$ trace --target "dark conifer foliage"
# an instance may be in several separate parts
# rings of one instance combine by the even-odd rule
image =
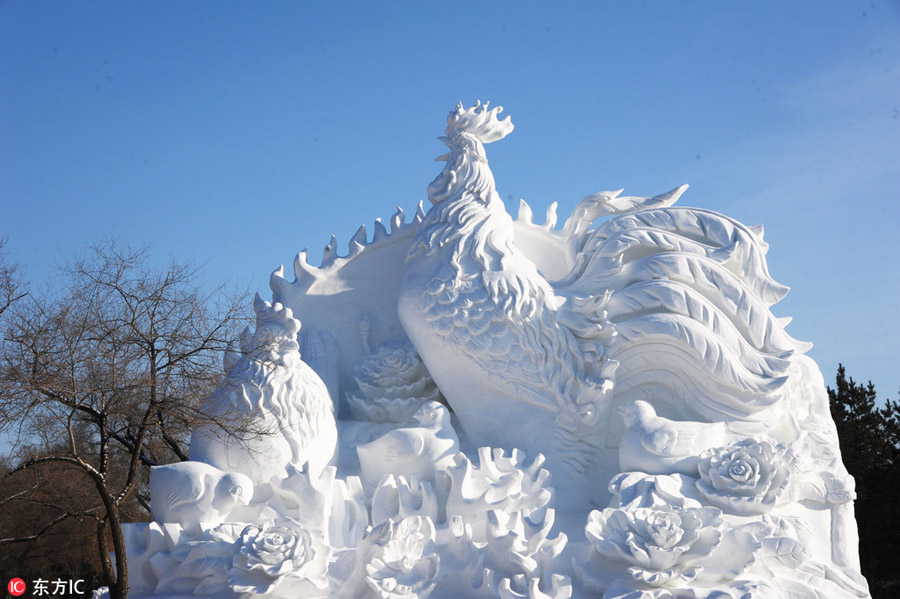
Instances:
[[[878,400],[874,386],[871,382],[864,386],[847,377],[845,369],[841,364],[837,372],[835,389],[828,388],[831,411],[837,427],[844,464],[856,481],[857,499],[855,506],[860,539],[860,555],[862,571],[868,580],[874,599],[886,599],[900,596],[900,571],[897,567],[897,557],[900,553],[900,510],[896,504],[900,499],[900,402],[888,400],[885,404]]]

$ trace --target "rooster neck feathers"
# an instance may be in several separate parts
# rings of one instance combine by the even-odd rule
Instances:
[[[516,312],[529,312],[529,306],[546,303],[555,307],[562,302],[536,268],[515,246],[512,221],[496,191],[495,182],[482,144],[504,137],[513,128],[509,118],[499,122],[496,117],[501,109],[487,110],[487,105],[479,106],[465,112],[460,105],[448,118],[447,136],[440,138],[452,151],[438,159],[447,163],[442,171],[428,186],[428,196],[434,207],[426,216],[407,259],[407,263],[442,253],[456,280],[471,285],[474,279],[480,276],[490,298],[495,301],[513,300]],[[514,260],[516,268],[510,268],[509,263]]]

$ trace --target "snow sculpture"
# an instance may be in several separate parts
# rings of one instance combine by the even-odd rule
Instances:
[[[346,397],[352,412],[358,419],[374,422],[384,422],[405,423],[425,403],[441,399],[440,393],[412,344],[384,344],[363,359],[354,370],[354,378],[360,390],[360,394],[350,393]],[[369,320],[364,320],[362,324],[367,328]]]
[[[337,432],[330,395],[320,377],[300,358],[297,336],[301,326],[289,307],[266,302],[257,296],[254,302],[257,320],[255,333],[246,331],[241,341],[241,356],[227,358],[228,377],[222,386],[203,406],[203,411],[225,418],[239,416],[246,433],[235,435],[210,427],[194,430],[190,450],[192,460],[205,462],[226,470],[236,470],[248,476],[257,484],[266,484],[274,477],[285,478],[289,467],[308,468],[314,478],[333,460],[337,444]]]
[[[691,474],[697,471],[700,453],[709,448],[721,446],[724,442],[725,434],[725,425],[721,422],[710,423],[687,421],[675,421],[658,416],[652,405],[642,400],[637,400],[623,411],[626,425],[619,448],[619,464],[622,471],[636,470],[654,474],[662,474],[676,472]]]
[[[697,489],[706,502],[737,514],[762,514],[772,509],[782,496],[788,484],[793,460],[785,455],[787,449],[782,446],[774,447],[766,441],[756,442],[750,438],[730,446],[708,450],[703,453],[699,462],[700,480],[696,482]]]
[[[412,516],[398,521],[390,520],[368,530],[358,546],[356,560],[357,568],[350,580],[357,587],[347,595],[360,597],[371,596],[386,599],[400,599],[406,597],[427,598],[436,586],[440,558],[435,549],[435,529],[430,517]]]
[[[371,240],[361,227],[342,256],[333,237],[318,268],[309,264],[305,250],[294,260],[295,281],[287,281],[281,267],[272,276],[273,304],[256,299],[257,331],[245,335],[241,355],[228,357],[228,377],[206,408],[215,415],[240,417],[247,429],[269,433],[242,439],[205,429],[194,431],[190,462],[156,468],[151,475],[154,522],[126,526],[134,596],[402,598],[602,599],[695,599],[868,598],[858,563],[853,481],[843,466],[821,374],[770,308],[788,291],[768,275],[763,231],[707,210],[674,207],[686,185],[655,197],[628,197],[609,191],[587,196],[560,228],[553,204],[543,225],[534,223],[531,209],[523,200],[516,220],[506,214],[487,162],[485,146],[512,133],[512,121],[481,103],[452,111],[447,119],[445,167],[428,188],[431,210],[419,209],[409,223],[399,208],[387,227],[377,220]],[[335,423],[331,407],[357,420]],[[333,465],[338,440],[343,461]]]
[[[232,509],[248,504],[253,494],[254,485],[249,477],[240,473],[226,473],[210,465],[200,462],[183,462],[153,467],[150,482],[151,514],[154,521],[161,523],[169,523],[173,522],[188,526],[198,522],[216,522],[224,520]]]
[[[612,509],[592,512],[586,527],[586,534],[597,552],[613,562],[620,562],[628,566],[627,571],[633,579],[649,587],[683,586],[695,579],[703,568],[695,564],[710,555],[721,543],[721,512],[713,508],[686,508],[666,506],[658,508],[636,508],[632,510]]]
[[[229,585],[235,592],[261,595],[272,594],[278,587],[277,594],[305,597],[317,597],[328,596],[321,591],[328,588],[327,573],[330,554],[330,548],[299,523],[288,517],[261,525],[252,525],[245,527],[236,543],[239,548],[232,561],[232,566],[229,570]]]
[[[452,426],[449,412],[438,402],[431,401],[422,406],[413,416],[419,425],[411,428],[399,428],[389,432],[369,443],[357,447],[363,479],[375,485],[386,475],[400,475],[411,478],[415,473],[420,479],[434,481],[435,471],[443,469],[459,451],[459,443]]]

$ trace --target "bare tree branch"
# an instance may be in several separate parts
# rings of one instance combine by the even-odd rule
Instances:
[[[58,516],[45,525],[35,533],[31,535],[25,536],[0,539],[0,544],[7,543],[14,543],[34,541],[40,538],[56,526],[70,517],[68,514],[64,513]]]
[[[16,274],[18,270],[17,265],[9,265],[6,261],[6,255],[2,251],[7,242],[6,238],[0,238],[0,316],[17,301],[22,299],[27,296],[27,292],[21,290],[21,283]]]
[[[21,465],[11,470],[5,474],[4,478],[9,478],[17,473],[40,464],[55,463],[61,463],[70,465],[81,469],[88,474],[94,477],[101,477],[101,473],[89,464],[78,458],[62,456],[46,456],[44,457],[35,457],[27,461]]]

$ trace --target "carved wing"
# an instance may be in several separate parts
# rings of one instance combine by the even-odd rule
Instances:
[[[301,322],[301,348],[316,348],[315,356],[304,356],[317,371],[332,391],[337,387],[335,397],[343,397],[344,393],[357,387],[352,376],[355,366],[368,351],[360,332],[359,323],[365,316],[371,322],[370,341],[372,346],[387,342],[407,340],[397,314],[398,295],[405,271],[405,259],[423,214],[421,203],[411,222],[406,222],[403,210],[399,208],[389,220],[390,232],[379,219],[374,224],[374,236],[369,240],[365,226],[361,227],[350,241],[348,254],[339,256],[335,237],[326,245],[320,266],[309,265],[306,249],[299,253],[293,263],[295,279],[292,283],[285,278],[282,266],[269,278],[274,300],[290,307]],[[327,372],[320,372],[328,364]],[[320,342],[324,337],[329,343]]]

